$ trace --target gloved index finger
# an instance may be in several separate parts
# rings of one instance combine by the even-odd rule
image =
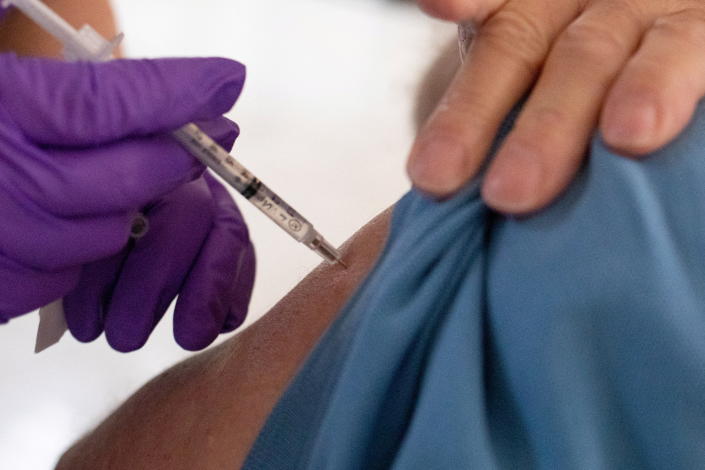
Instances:
[[[34,180],[42,181],[42,188],[35,191],[28,191],[27,196],[49,212],[66,217],[81,216],[138,210],[181,185],[200,176],[205,168],[175,140],[167,135],[162,134],[144,138],[132,138],[78,152],[73,149],[46,149],[44,153],[24,163]],[[239,132],[239,126],[223,117],[209,121],[196,122],[205,133],[227,148],[231,148]],[[32,181],[28,180],[22,187],[33,188]]]
[[[33,58],[20,58],[12,54],[0,54],[0,102],[26,136],[36,143],[51,146],[85,146],[98,145],[131,136],[140,136],[174,130],[189,122],[214,119],[228,111],[238,98],[245,81],[245,67],[238,62],[217,58],[134,60],[119,60],[102,63],[67,63],[54,60]]]

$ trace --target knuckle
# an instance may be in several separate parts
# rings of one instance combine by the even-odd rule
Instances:
[[[683,42],[688,45],[697,47],[701,49],[705,48],[705,9],[701,8],[687,8],[667,16],[661,17],[654,21],[652,28],[653,31],[661,35],[664,39],[676,42]]]
[[[434,122],[439,123],[456,122],[469,119],[475,121],[481,121],[493,115],[495,111],[489,103],[486,95],[480,90],[475,87],[451,87],[443,98],[440,104],[434,114]]]
[[[539,153],[547,148],[552,148],[555,141],[563,136],[555,133],[555,130],[564,128],[569,118],[564,111],[557,107],[549,106],[537,106],[535,107],[528,107],[524,113],[517,122],[513,131],[514,139],[518,142],[525,148],[529,148]]]
[[[542,128],[555,129],[561,127],[566,123],[566,113],[560,109],[556,107],[543,106],[534,110],[534,114],[533,118],[536,126]]]
[[[440,119],[440,120],[429,122],[417,136],[416,143],[419,144],[425,145],[429,142],[436,141],[452,141],[456,142],[462,140],[464,128],[456,121],[445,119]]]
[[[483,26],[478,35],[478,41],[482,41],[493,49],[502,54],[511,57],[530,71],[534,71],[542,62],[550,46],[549,39],[540,24],[540,20],[520,11],[503,9],[490,18]]]
[[[619,31],[612,30],[594,23],[577,21],[566,28],[555,45],[555,53],[563,57],[585,61],[601,63],[607,58],[616,56],[621,57],[627,56],[630,52],[630,47],[625,41]]]

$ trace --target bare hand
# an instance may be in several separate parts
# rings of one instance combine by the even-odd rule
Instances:
[[[433,16],[458,22],[473,21],[478,31],[461,69],[439,105],[418,136],[408,162],[408,172],[416,187],[440,198],[452,194],[478,171],[503,118],[533,84],[533,89],[513,129],[501,147],[484,179],[482,193],[487,204],[505,213],[530,213],[548,204],[565,189],[581,165],[586,146],[597,124],[606,143],[622,154],[636,156],[652,152],[675,138],[690,120],[699,99],[705,94],[705,3],[701,0],[419,0],[421,7]]]

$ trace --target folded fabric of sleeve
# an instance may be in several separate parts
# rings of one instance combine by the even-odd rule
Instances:
[[[612,154],[596,136],[591,142],[587,162],[576,181],[557,203],[531,218],[504,218],[487,210],[481,200],[477,180],[452,199],[438,204],[413,191],[398,202],[388,243],[379,262],[317,346],[268,419],[246,463],[245,469],[550,469],[701,468],[705,460],[705,160],[705,110],[701,104],[690,125],[677,140],[640,163]]]

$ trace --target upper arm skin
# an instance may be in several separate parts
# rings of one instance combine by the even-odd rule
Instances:
[[[13,52],[25,56],[40,56],[56,58],[60,58],[62,53],[62,46],[58,41],[17,10],[10,10],[0,23],[0,52]],[[109,40],[116,35],[115,19],[108,0],[43,0],[48,6],[54,10],[74,27],[79,29],[83,24],[88,24]]]
[[[268,313],[253,325],[235,337],[220,345],[177,365],[149,382],[94,431],[80,441],[64,455],[56,469],[62,470],[141,469],[233,469],[241,466],[267,417],[290,381],[322,334],[374,264],[387,237],[391,209],[387,209],[356,234],[343,246],[344,258],[349,267],[321,265],[303,280]]]

